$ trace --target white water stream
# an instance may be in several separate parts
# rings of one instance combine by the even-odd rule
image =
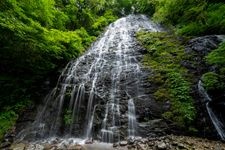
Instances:
[[[210,102],[212,102],[212,100],[204,88],[203,85],[202,81],[200,80],[198,84],[198,89],[200,94],[204,97],[204,101],[206,102],[206,108],[210,118],[218,134],[222,140],[225,140],[225,129],[224,125],[220,120],[217,115],[216,115],[212,109],[209,105]]]
[[[102,142],[110,142],[119,141],[121,138],[121,126],[127,126],[127,135],[132,137],[137,135],[137,122],[135,110],[135,102],[133,97],[137,97],[142,94],[139,90],[139,75],[142,73],[139,60],[138,60],[141,54],[136,50],[137,43],[134,37],[135,33],[142,28],[151,32],[155,32],[160,30],[158,26],[150,21],[145,15],[130,15],[120,19],[110,25],[102,36],[94,43],[92,45],[89,50],[75,61],[71,61],[66,67],[59,78],[56,88],[47,96],[45,105],[39,114],[33,125],[23,131],[19,134],[22,139],[31,137],[30,133],[34,139],[42,139],[56,137],[80,138],[85,139],[92,139],[94,134],[100,135]],[[125,118],[127,116],[127,123],[121,123],[121,118]],[[127,83],[131,80],[132,85],[127,86]],[[123,106],[123,114],[120,112]],[[96,125],[100,121],[100,127]]]

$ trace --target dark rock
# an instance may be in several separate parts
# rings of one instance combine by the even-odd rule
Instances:
[[[168,110],[170,109],[171,105],[170,101],[166,101],[163,106],[163,109]]]
[[[185,144],[179,143],[178,144],[178,148],[181,149],[188,149],[183,145]]]
[[[3,149],[9,147],[11,144],[11,142],[3,142],[2,144],[1,142],[0,149]]]
[[[174,141],[172,142],[172,146],[178,146],[178,143]]]
[[[195,38],[189,41],[186,47],[185,51],[188,53],[192,51],[194,51],[201,55],[206,55],[212,50],[217,48],[219,44],[223,40],[224,36],[214,35],[209,35],[207,36],[206,36]]]
[[[85,144],[93,144],[93,139],[89,139],[85,141]]]
[[[161,119],[156,119],[152,120],[147,121],[149,122],[139,123],[139,133],[141,134],[147,131],[149,133],[148,135],[149,137],[153,137],[165,135],[167,130],[169,130],[169,128],[166,122]]]
[[[210,68],[210,66],[205,63],[204,58],[207,54],[218,47],[218,46],[222,41],[224,37],[225,36],[213,35],[208,35],[210,36],[205,36],[196,38],[189,41],[186,46],[185,49],[186,54],[189,55],[189,59],[187,60],[182,61],[182,65],[189,69],[190,71],[196,75],[202,75],[203,73],[204,72]]]
[[[56,138],[50,143],[53,144],[58,144],[60,140],[57,138]]]
[[[128,145],[133,145],[135,143],[135,139],[133,138],[129,138],[128,141]]]
[[[128,145],[127,148],[128,150],[136,148],[135,147],[135,145]]]
[[[113,143],[113,147],[115,148],[119,146],[119,144],[117,143]]]
[[[137,145],[138,150],[147,150],[147,145],[139,143]]]

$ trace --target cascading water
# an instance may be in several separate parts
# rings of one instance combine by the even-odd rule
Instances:
[[[33,139],[44,139],[55,136],[71,138],[72,137],[77,137],[87,139],[93,138],[95,137],[104,142],[113,142],[118,141],[126,135],[132,137],[137,135],[137,122],[135,110],[135,98],[144,95],[143,91],[140,88],[142,70],[140,65],[140,61],[142,58],[141,50],[134,38],[135,32],[142,28],[151,32],[159,31],[159,27],[148,20],[148,18],[143,15],[131,15],[120,19],[110,25],[100,39],[96,41],[86,53],[75,61],[71,61],[66,67],[59,78],[56,88],[46,97],[46,103],[42,110],[35,121],[31,126],[20,133],[18,137],[26,139],[33,137]],[[127,133],[124,133],[124,128]]]
[[[198,84],[198,88],[199,92],[204,98],[204,100],[206,104],[206,108],[210,118],[218,134],[222,140],[225,140],[225,127],[223,122],[221,122],[221,118],[219,118],[210,106],[210,103],[214,102],[212,100],[204,88],[203,85],[202,81],[200,80]]]
[[[135,136],[136,135],[137,121],[136,122],[135,108],[134,104],[133,99],[129,99],[131,100],[128,100],[128,136],[131,137]]]

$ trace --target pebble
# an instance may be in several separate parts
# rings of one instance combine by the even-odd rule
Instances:
[[[126,141],[122,141],[118,144],[120,144],[120,146],[125,146],[129,143]]]
[[[191,137],[186,137],[174,136],[172,135],[171,137],[153,138],[147,138],[149,139],[143,138],[134,138],[125,140],[111,145],[111,149],[120,150],[182,150],[188,149],[195,150],[204,150],[208,149],[217,150],[225,150],[225,144],[219,141],[210,141],[202,139]],[[4,148],[0,148],[0,149],[21,150],[56,150],[60,149],[77,150],[84,150],[85,148],[86,147],[79,144],[72,144],[71,142],[67,143],[60,143],[59,144],[60,140],[56,140],[54,143],[57,141],[59,142],[55,144],[49,143],[36,144],[28,143],[15,143],[10,146],[10,149],[9,146],[8,145],[11,143],[4,143],[0,145],[4,147],[8,146],[9,147]],[[105,147],[101,147],[99,148],[103,148]],[[98,142],[93,142],[96,143]]]
[[[113,147],[115,148],[119,146],[118,143],[113,143]]]
[[[12,150],[25,150],[26,145],[23,143],[17,143],[19,144],[15,144],[11,145],[9,149]]]
[[[157,149],[160,150],[166,150],[167,148],[166,144],[164,142],[161,142],[157,143]]]
[[[81,145],[77,144],[76,145],[72,145],[67,148],[70,150],[83,150],[84,149]]]

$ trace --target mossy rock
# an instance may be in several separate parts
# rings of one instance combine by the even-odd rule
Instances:
[[[219,90],[223,89],[225,87],[224,83],[221,83],[220,80],[220,76],[216,73],[212,72],[208,72],[204,74],[203,75],[201,78],[201,79],[203,83],[204,88],[208,91],[212,91]]]
[[[170,34],[163,32],[152,33],[146,32],[140,31],[142,32],[137,33],[137,37],[140,43],[146,48],[147,52],[144,57],[143,63],[146,67],[151,69],[152,73],[149,78],[149,81],[154,84],[154,91],[153,95],[156,101],[161,102],[170,101],[170,109],[164,112],[162,116],[166,119],[171,121],[175,124],[180,127],[187,127],[191,126],[196,115],[196,111],[193,104],[193,99],[191,96],[191,85],[189,77],[187,74],[188,70],[181,65],[181,61],[187,57],[184,51],[184,46],[176,35]]]
[[[170,99],[169,93],[167,89],[163,88],[158,89],[154,94],[153,93],[155,100],[159,101],[164,102]]]
[[[159,73],[157,73],[149,77],[149,81],[153,83],[154,84],[161,85],[166,82],[165,81],[164,77]]]

